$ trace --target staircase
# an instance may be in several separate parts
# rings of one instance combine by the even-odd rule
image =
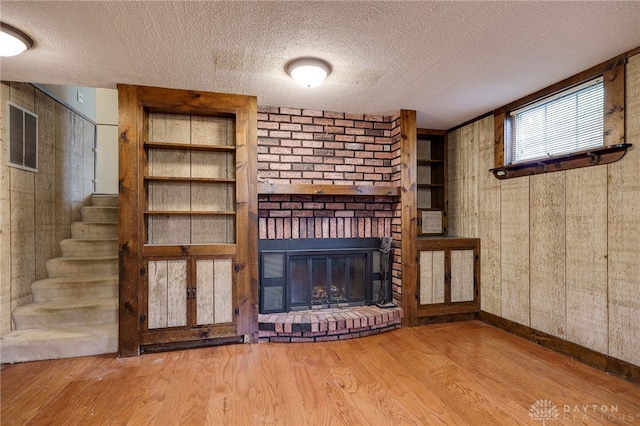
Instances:
[[[81,207],[82,221],[71,224],[71,238],[59,242],[63,257],[47,260],[46,267],[48,278],[31,283],[33,303],[16,308],[12,313],[15,330],[0,337],[0,359],[2,363],[9,363],[83,356],[117,352],[118,316],[118,195],[97,195],[92,195],[92,205]]]

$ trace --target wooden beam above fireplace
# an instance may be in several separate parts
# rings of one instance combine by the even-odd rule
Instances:
[[[282,184],[258,183],[258,194],[265,194],[304,195],[363,195],[386,196],[400,196],[400,187],[393,185],[350,185],[310,184]]]

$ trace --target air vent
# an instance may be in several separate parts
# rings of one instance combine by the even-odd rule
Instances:
[[[10,102],[7,102],[7,106],[9,121],[7,131],[9,146],[9,156],[8,165],[30,171],[37,172],[38,162],[38,116],[35,114],[21,107]]]

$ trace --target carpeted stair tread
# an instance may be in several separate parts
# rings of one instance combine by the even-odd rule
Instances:
[[[66,257],[50,259],[46,263],[46,268],[48,277],[56,277],[75,276],[93,274],[105,275],[118,274],[118,255],[98,256]]]
[[[17,330],[39,328],[47,328],[74,325],[117,322],[118,318],[118,298],[94,298],[90,299],[67,300],[32,303],[17,308],[11,313]]]
[[[112,207],[118,207],[118,194],[92,194],[91,199],[91,203],[93,206]]]
[[[82,206],[81,209],[82,222],[118,222],[118,207],[92,206]]]
[[[118,238],[118,222],[75,222],[71,224],[71,237],[75,239],[93,239],[114,238]]]
[[[118,238],[110,238],[88,239],[66,239],[59,242],[63,257],[101,256],[116,254],[118,253]]]
[[[11,363],[55,359],[111,353],[117,352],[118,340],[118,323],[113,323],[102,324],[53,327],[43,329],[37,329],[15,330],[0,337],[0,342],[2,349],[0,354],[2,363]]]
[[[33,282],[31,286],[31,291],[34,302],[40,302],[71,299],[86,298],[118,297],[118,274],[112,274],[110,275],[85,275],[70,277],[59,277],[47,278]]]

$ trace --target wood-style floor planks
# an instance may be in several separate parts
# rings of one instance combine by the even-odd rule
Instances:
[[[640,387],[636,386],[481,322],[470,321],[405,328],[364,338],[332,342],[235,345],[143,355],[139,357],[118,359],[108,355],[1,366],[1,424],[166,425],[273,425],[516,425],[542,424],[529,418],[533,403],[546,399],[556,405],[558,417],[547,424],[592,424],[597,425],[628,424],[631,416],[640,422]],[[603,413],[604,406],[616,412]]]

